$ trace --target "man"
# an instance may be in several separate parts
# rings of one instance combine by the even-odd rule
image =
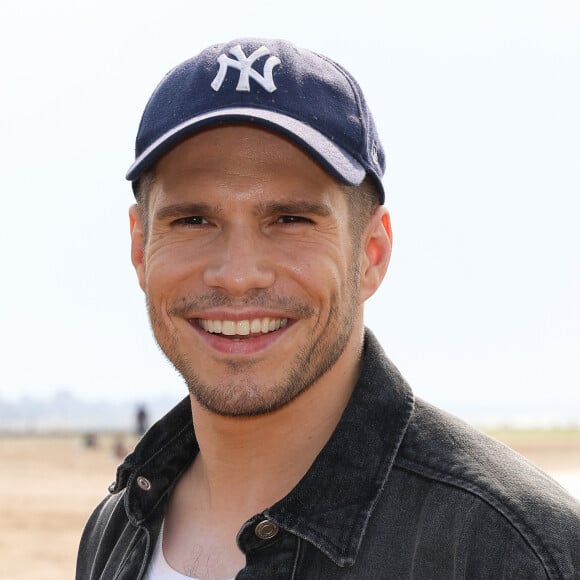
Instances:
[[[95,510],[84,531],[78,556],[77,579],[197,578],[202,580],[247,579],[571,579],[580,577],[580,507],[563,489],[517,454],[416,398],[363,323],[363,305],[382,282],[389,262],[392,235],[381,182],[385,157],[371,116],[356,80],[331,60],[276,40],[243,39],[209,48],[171,71],[157,88],[146,107],[137,136],[135,161],[127,174],[138,202],[130,211],[132,261],[146,298],[153,331],[161,349],[184,377],[191,395],[148,431],[119,469],[108,498]]]

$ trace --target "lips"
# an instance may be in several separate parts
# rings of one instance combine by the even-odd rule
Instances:
[[[267,334],[278,330],[286,326],[288,322],[288,318],[276,318],[264,317],[262,318],[247,319],[235,321],[229,320],[203,319],[198,319],[199,326],[207,332],[214,334],[220,334],[226,336],[244,336],[260,334]]]

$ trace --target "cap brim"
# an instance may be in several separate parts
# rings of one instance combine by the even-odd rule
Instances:
[[[248,122],[270,128],[283,134],[298,144],[327,170],[341,181],[351,185],[358,185],[365,179],[366,169],[348,153],[335,145],[332,141],[315,129],[295,119],[274,111],[255,108],[237,107],[221,109],[197,116],[184,122],[162,135],[141,153],[126,173],[126,180],[134,181],[154,165],[157,160],[181,140],[203,128],[222,123],[233,122]]]

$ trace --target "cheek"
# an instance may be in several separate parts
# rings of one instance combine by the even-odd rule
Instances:
[[[292,248],[291,251],[283,252],[278,255],[277,264],[280,266],[284,265],[284,270],[290,278],[311,296],[320,300],[327,300],[330,295],[340,294],[343,287],[350,283],[351,257],[338,250],[336,246],[329,245],[322,252],[320,247],[311,247],[305,246]]]
[[[187,280],[189,285],[199,267],[186,246],[177,244],[158,246],[153,245],[145,251],[145,276],[146,290],[148,294],[154,294],[160,292],[166,295],[178,293],[180,288]]]

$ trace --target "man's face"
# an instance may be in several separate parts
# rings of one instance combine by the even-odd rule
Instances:
[[[245,126],[224,126],[199,133],[174,148],[158,164],[148,206],[148,233],[145,237],[137,212],[132,209],[133,257],[141,285],[146,294],[152,329],[161,348],[185,379],[192,395],[207,409],[221,415],[254,415],[273,411],[289,402],[327,373],[342,355],[355,329],[360,336],[362,325],[362,299],[359,289],[360,254],[354,255],[346,197],[338,184],[294,144],[271,132]]]

